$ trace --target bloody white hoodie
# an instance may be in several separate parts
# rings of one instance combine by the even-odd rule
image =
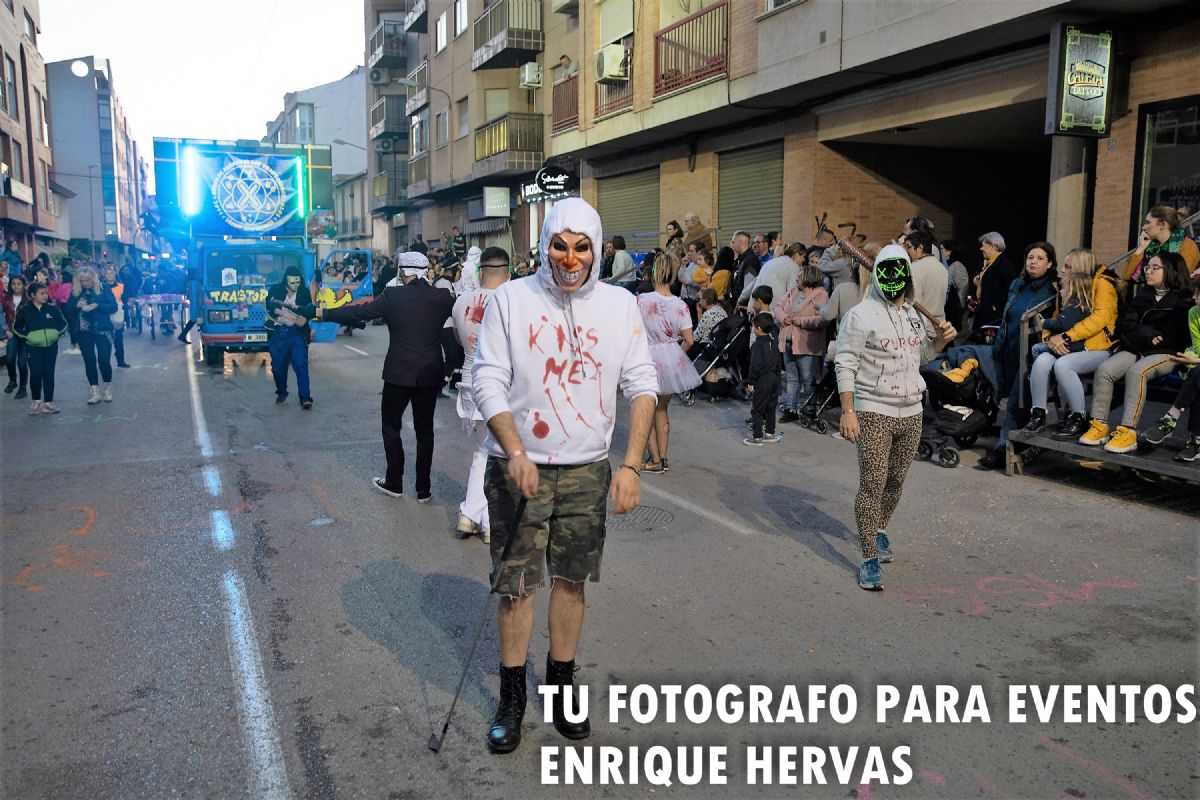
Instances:
[[[475,402],[485,420],[510,411],[527,455],[535,464],[590,464],[607,458],[616,416],[617,387],[631,403],[637,396],[658,394],[657,375],[634,296],[624,289],[600,283],[598,256],[603,233],[597,211],[578,197],[558,202],[544,220],[540,242],[542,268],[532,276],[502,284],[491,297],[481,325],[471,383]],[[552,236],[565,230],[589,237],[596,258],[584,285],[573,293],[564,293],[555,282],[547,250]],[[486,443],[490,454],[504,457],[503,448],[490,434]]]

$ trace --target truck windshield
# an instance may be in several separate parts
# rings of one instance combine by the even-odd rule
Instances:
[[[303,270],[300,254],[283,251],[260,251],[234,250],[218,248],[208,251],[206,265],[206,287],[211,288],[268,287],[280,282],[286,267],[293,266]]]

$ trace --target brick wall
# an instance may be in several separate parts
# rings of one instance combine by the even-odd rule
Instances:
[[[695,212],[706,225],[711,223],[716,217],[717,179],[717,156],[711,152],[698,152],[694,171],[688,172],[687,157],[663,161],[660,166],[660,217],[663,224],[673,219],[682,225],[684,216],[689,212]]]
[[[1129,113],[1112,123],[1110,139],[1098,141],[1094,212],[1092,223],[1092,247],[1102,260],[1114,258],[1129,249],[1130,217],[1133,202],[1138,105],[1196,94],[1200,89],[1197,77],[1200,73],[1200,53],[1195,44],[1200,38],[1200,22],[1190,22],[1160,32],[1140,34],[1135,41],[1129,83]]]
[[[729,0],[729,78],[734,79],[757,72],[758,52],[758,32],[756,18],[761,2],[749,2],[745,0]]]

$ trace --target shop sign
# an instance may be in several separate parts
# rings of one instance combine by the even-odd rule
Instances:
[[[1061,24],[1055,29],[1050,62],[1050,81],[1047,106],[1046,133],[1050,135],[1106,136],[1108,132],[1113,85],[1112,32],[1105,30],[1086,30],[1078,26]]]
[[[485,217],[510,217],[510,196],[508,187],[485,187],[483,189],[483,209]]]
[[[536,185],[544,194],[562,194],[574,188],[574,176],[568,171],[556,166],[545,166],[536,174],[535,181]]]

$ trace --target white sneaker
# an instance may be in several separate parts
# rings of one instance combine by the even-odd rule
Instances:
[[[100,391],[98,386],[92,385],[89,389],[89,394],[87,402],[90,405],[98,404],[102,402]]]
[[[477,532],[477,527],[476,523],[464,514],[459,512],[456,528],[456,532],[461,535],[457,538],[465,538]]]
[[[486,544],[490,544],[490,530],[487,528],[482,528],[482,526],[479,530],[479,535],[482,542]]]
[[[43,402],[41,406],[41,413],[46,414],[55,414],[60,413],[60,409],[52,402]]]
[[[29,412],[30,415],[36,415],[42,412],[42,400],[33,400],[30,405]]]
[[[62,351],[64,355],[81,355],[81,351],[78,345],[74,345]]]
[[[111,383],[105,383],[102,392],[103,402],[112,402],[113,398],[113,394],[112,390]]]

